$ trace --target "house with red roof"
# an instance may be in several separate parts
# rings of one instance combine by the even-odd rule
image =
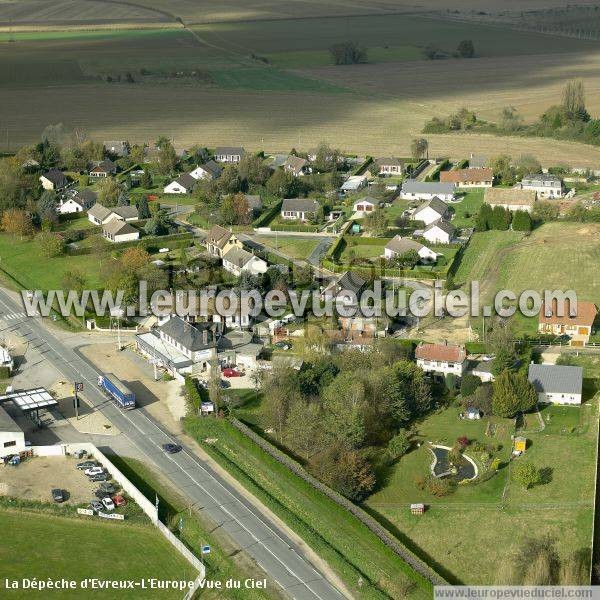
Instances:
[[[584,346],[588,343],[598,311],[594,303],[586,301],[580,301],[572,305],[567,300],[562,307],[555,300],[548,306],[542,304],[539,316],[538,332],[546,335],[550,334],[559,336],[564,335],[569,336],[571,346]]]
[[[453,374],[457,376],[462,376],[467,366],[467,354],[465,348],[462,346],[443,344],[422,343],[417,346],[415,352],[415,357],[418,366],[422,368],[424,372],[429,372],[442,375]]]

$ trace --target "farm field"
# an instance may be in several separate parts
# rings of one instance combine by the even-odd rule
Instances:
[[[92,520],[69,518],[33,512],[2,509],[0,513],[0,535],[3,541],[0,551],[3,578],[19,580],[32,575],[31,566],[35,564],[35,577],[42,580],[63,578],[79,580],[92,577],[101,579],[122,580],[152,578],[175,580],[192,580],[196,575],[193,569],[151,525],[143,526]],[[178,590],[147,590],[143,591],[146,598],[182,598]],[[134,599],[140,598],[140,590],[119,590],[119,597]],[[52,598],[73,598],[73,590],[53,590]],[[114,591],[97,591],[93,594],[99,598],[114,598]],[[144,556],[143,560],[122,560],[123,556]]]
[[[539,431],[539,421],[532,415],[528,420],[532,430],[524,432],[530,443],[526,456],[535,466],[549,474],[547,483],[526,491],[512,480],[506,463],[492,479],[478,484],[459,485],[455,492],[442,498],[436,498],[416,488],[413,475],[426,473],[432,460],[431,452],[423,445],[403,457],[392,469],[385,486],[368,499],[367,505],[384,518],[387,525],[416,551],[427,557],[451,582],[477,584],[507,583],[501,566],[518,548],[526,537],[541,538],[546,534],[559,541],[558,549],[561,559],[578,550],[589,556],[593,517],[597,405],[597,397],[578,409],[573,406],[571,415],[564,415],[564,407],[549,407],[542,411],[543,420],[548,423],[547,430]],[[477,422],[465,422],[458,419],[458,408],[450,407],[427,418],[416,427],[420,439],[452,445],[458,436],[467,435],[469,439],[503,446],[498,455],[504,462],[511,450],[512,421],[494,418],[495,434],[486,436],[487,419]],[[411,515],[408,507],[411,502],[425,502],[429,507],[424,516],[416,517]],[[478,456],[467,449],[465,453],[479,462]],[[574,460],[578,466],[576,471],[570,468]],[[573,429],[562,427],[567,422]],[[530,512],[535,506],[535,518]]]
[[[259,236],[252,236],[252,240],[260,244],[268,247],[277,249],[282,252],[294,258],[305,259],[313,252],[319,243],[319,238],[305,239],[294,236],[277,235],[277,236]]]

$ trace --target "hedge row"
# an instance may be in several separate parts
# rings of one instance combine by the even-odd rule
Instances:
[[[284,232],[289,231],[294,232],[305,232],[316,233],[319,231],[320,227],[316,225],[312,225],[292,224],[288,225],[282,224],[277,224],[270,227],[271,231],[280,231]]]
[[[162,236],[151,236],[137,240],[115,244],[114,246],[106,246],[106,252],[125,249],[131,247],[137,247],[145,249],[151,254],[162,248],[168,241],[171,248],[187,247],[192,245],[193,237],[193,233],[184,233],[182,234],[173,234]],[[90,255],[97,250],[89,247],[82,247],[84,248],[69,249],[68,254],[73,256]]]
[[[363,267],[355,265],[346,265],[348,264],[337,265],[330,260],[324,259],[322,264],[323,268],[330,270],[336,273],[342,273],[346,271],[355,272],[367,278],[380,276],[399,277],[403,277],[415,280],[424,279],[433,280],[441,278],[439,272],[404,270],[385,266],[381,267],[376,265]]]
[[[257,228],[262,227],[266,227],[274,219],[276,215],[280,213],[282,204],[283,201],[280,201],[275,204],[269,209],[261,214],[253,223],[253,227]]]

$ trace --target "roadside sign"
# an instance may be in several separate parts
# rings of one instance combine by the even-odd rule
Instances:
[[[94,515],[94,511],[90,509],[81,508],[77,508],[77,513],[79,514],[92,516]]]
[[[208,554],[211,552],[211,548],[210,545],[205,545],[201,547],[201,554]]]
[[[118,520],[124,520],[125,518],[126,517],[122,514],[112,513],[106,513],[98,511],[98,516],[102,517],[102,518]]]

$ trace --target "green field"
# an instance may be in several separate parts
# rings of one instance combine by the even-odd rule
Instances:
[[[196,573],[191,566],[149,523],[145,526],[129,525],[125,522],[106,522],[96,519],[69,518],[33,512],[1,509],[0,514],[0,536],[3,541],[0,547],[0,557],[2,580],[0,587],[4,587],[4,578],[17,579],[36,577],[40,580],[65,578],[79,581],[86,578],[94,578],[116,580],[139,580],[149,578],[176,580],[194,580]],[[179,599],[183,595],[177,590],[136,590],[119,590],[119,597],[138,600],[145,598],[162,598]],[[49,598],[72,598],[77,596],[77,592],[53,590],[44,594]],[[94,597],[105,598],[114,598],[116,593],[112,591],[94,591]],[[5,592],[5,597],[26,597],[22,595]]]
[[[452,203],[451,207],[454,211],[454,216],[451,223],[457,228],[461,228],[474,227],[476,214],[483,203],[484,190],[474,190],[466,193],[462,200],[456,204]]]
[[[310,239],[293,236],[285,236],[285,234],[274,236],[253,236],[252,240],[270,248],[277,249],[283,253],[295,258],[302,259],[307,259],[315,249],[319,243],[319,238],[314,238]]]

